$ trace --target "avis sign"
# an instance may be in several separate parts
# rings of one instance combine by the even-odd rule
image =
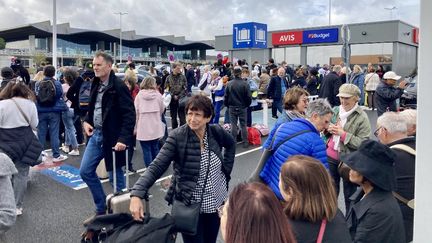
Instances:
[[[254,22],[247,23],[241,23],[233,25],[233,49],[244,48],[267,48],[267,26],[268,25]]]
[[[293,31],[289,32],[282,32],[272,33],[272,44],[275,46],[284,45],[288,45],[301,44],[303,40],[302,31]]]

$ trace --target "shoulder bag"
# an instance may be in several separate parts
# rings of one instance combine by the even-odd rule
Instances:
[[[401,150],[410,154],[414,156],[416,156],[416,150],[412,148],[407,145],[403,144],[397,144],[390,146],[391,147],[389,148]],[[394,191],[392,193],[394,197],[411,208],[414,209],[414,199],[409,200],[405,198],[398,193]]]
[[[255,182],[259,182],[263,183],[263,182],[260,177],[260,174],[265,165],[268,160],[280,146],[289,140],[299,135],[309,132],[311,132],[311,130],[303,130],[293,134],[289,136],[277,144],[273,147],[274,142],[279,130],[283,125],[280,125],[273,136],[272,140],[268,148],[264,148],[264,150],[261,156],[257,166],[247,181],[250,183]]]
[[[209,160],[207,168],[206,176],[204,182],[201,197],[199,202],[195,203],[191,203],[190,205],[186,205],[183,201],[178,200],[174,197],[171,214],[174,219],[175,223],[175,227],[178,232],[189,235],[196,235],[198,227],[198,223],[201,209],[201,205],[203,197],[205,190],[205,186],[207,183],[210,167],[210,148],[208,148]]]

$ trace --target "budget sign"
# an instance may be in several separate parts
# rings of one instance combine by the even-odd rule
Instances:
[[[338,42],[339,33],[338,35],[339,29],[337,28],[333,28],[331,29],[327,29],[311,30],[303,31],[303,42],[304,44],[315,43],[327,43]]]

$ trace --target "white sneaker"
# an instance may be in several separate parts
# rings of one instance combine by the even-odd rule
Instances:
[[[64,151],[62,152],[69,153],[70,151],[69,146],[64,145],[64,147],[63,145],[60,149]]]
[[[23,208],[16,208],[16,215],[19,216],[23,214]]]
[[[73,150],[72,151],[68,153],[68,155],[75,156],[79,156],[80,154],[79,150],[77,149]]]
[[[56,163],[61,162],[67,159],[68,157],[64,155],[60,155],[59,157],[55,158],[52,159],[53,163]]]

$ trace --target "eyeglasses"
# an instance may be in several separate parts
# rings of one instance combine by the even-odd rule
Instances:
[[[380,127],[379,127],[375,130],[373,134],[377,137],[378,137],[378,134],[382,127],[381,125]]]

